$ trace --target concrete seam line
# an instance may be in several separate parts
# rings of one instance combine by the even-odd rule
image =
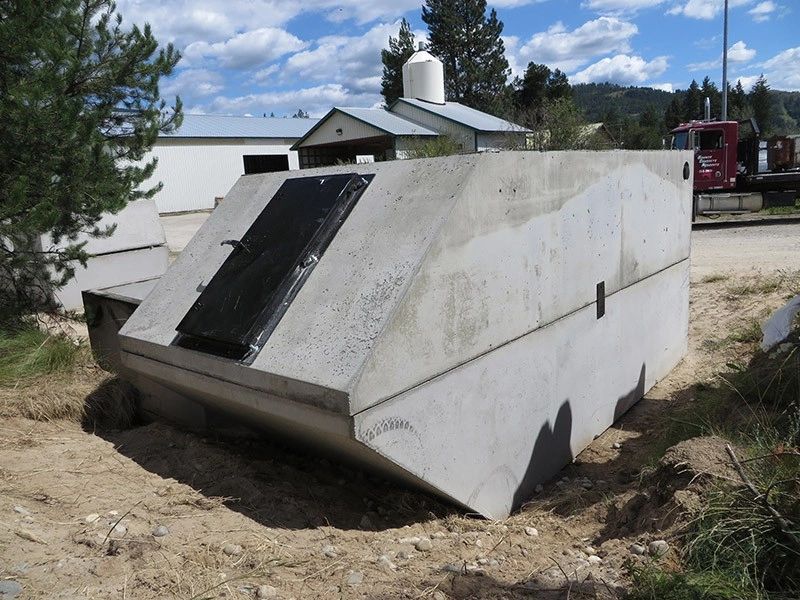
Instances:
[[[370,406],[353,413],[353,417],[365,412],[441,377],[459,368],[483,357],[540,330],[547,328],[578,312],[594,305],[597,301],[593,301],[555,319],[499,344],[490,349],[449,368],[434,376],[417,383],[397,392],[386,398]],[[607,295],[606,298],[610,298],[627,289],[663,273],[668,270],[685,262],[690,260],[690,256],[657,271],[646,277],[635,282],[620,288],[612,293]]]

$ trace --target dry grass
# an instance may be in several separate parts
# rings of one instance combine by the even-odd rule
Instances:
[[[784,291],[792,296],[800,292],[800,271],[794,271],[790,272],[778,271],[776,274],[768,276],[757,276],[747,279],[742,279],[731,285],[726,288],[726,292],[728,299],[732,300],[739,299],[750,296],[762,296],[771,294],[780,291]]]
[[[109,428],[128,427],[134,420],[135,392],[131,386],[101,370],[94,362],[86,343],[74,341],[63,335],[46,333],[38,330],[26,330],[12,334],[0,334],[0,417],[22,417],[39,421],[68,420],[90,426]]]
[[[719,273],[715,273],[706,276],[701,279],[701,283],[705,283],[706,284],[719,282],[728,280],[731,277],[728,275]]]

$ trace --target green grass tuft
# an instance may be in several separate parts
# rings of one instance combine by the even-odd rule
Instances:
[[[71,370],[86,350],[84,344],[76,343],[62,335],[55,335],[30,327],[13,332],[0,332],[0,385],[6,386],[15,384],[20,381],[61,371]]]
[[[728,372],[718,377],[714,385],[697,386],[693,403],[674,417],[654,451],[662,454],[666,447],[695,435],[715,434],[730,440],[735,448],[742,472],[757,493],[737,478],[721,483],[705,496],[703,509],[685,530],[681,573],[662,573],[654,565],[630,568],[635,589],[630,598],[637,600],[787,600],[800,598],[800,339],[796,331],[790,338],[789,350],[766,353],[756,351],[748,365],[728,364]]]
[[[661,570],[651,563],[641,566],[630,566],[630,573],[633,584],[633,588],[626,600],[746,600],[758,598],[757,592],[745,582],[744,584],[735,577],[719,571],[669,573]]]
[[[727,339],[733,342],[749,344],[759,343],[763,336],[760,323],[757,319],[750,319],[744,323],[744,324],[733,330]]]

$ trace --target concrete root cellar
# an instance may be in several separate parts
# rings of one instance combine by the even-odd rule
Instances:
[[[511,152],[380,163],[242,177],[174,263],[124,324],[113,349],[122,374],[140,388],[143,410],[174,418],[201,418],[219,412],[234,415],[299,444],[351,460],[432,491],[489,518],[502,518],[530,497],[536,485],[552,477],[680,361],[687,349],[692,162],[690,152],[618,152]]]

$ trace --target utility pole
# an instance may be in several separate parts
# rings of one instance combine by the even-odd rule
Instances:
[[[727,75],[728,65],[728,16],[729,0],[725,0],[724,5],[724,26],[723,59],[722,95],[722,113],[721,117],[722,121],[728,121],[728,79]]]

